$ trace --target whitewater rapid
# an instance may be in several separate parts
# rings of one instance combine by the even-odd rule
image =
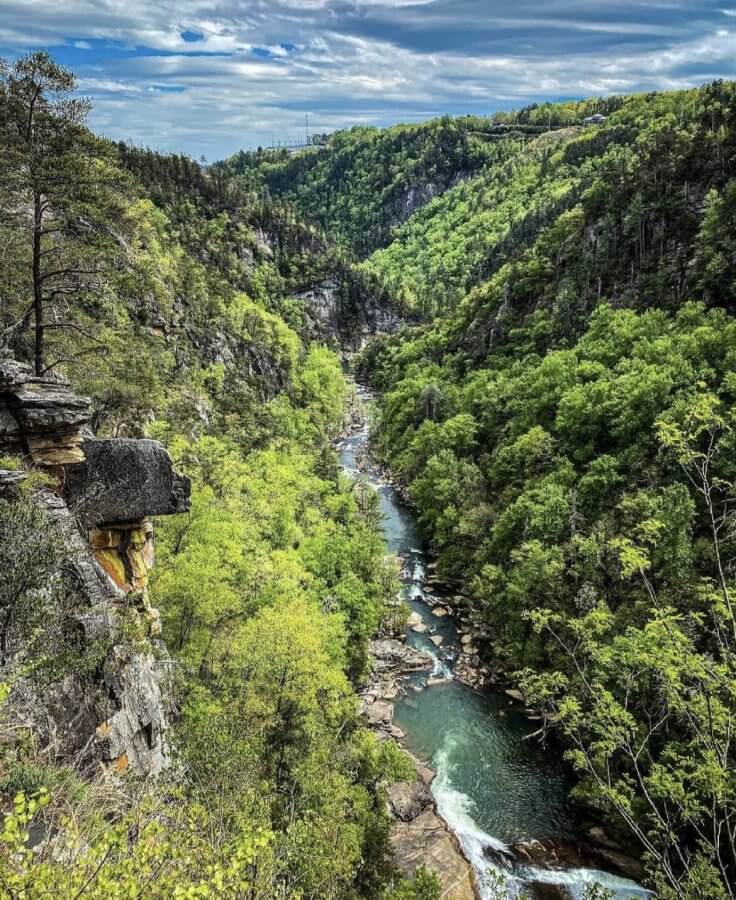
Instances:
[[[383,530],[388,550],[404,559],[402,597],[412,610],[420,615],[428,633],[407,632],[407,642],[431,655],[436,659],[431,674],[414,677],[408,696],[396,702],[396,722],[406,734],[407,747],[427,759],[437,774],[431,786],[438,812],[456,836],[465,855],[474,867],[482,900],[496,900],[501,886],[509,898],[517,897],[533,883],[562,886],[573,900],[582,900],[589,885],[597,884],[607,889],[618,900],[647,897],[651,894],[631,880],[593,869],[549,869],[520,865],[495,829],[514,835],[513,840],[543,839],[556,835],[571,837],[567,815],[567,788],[562,775],[524,741],[525,722],[518,712],[507,711],[507,697],[483,697],[453,678],[453,667],[459,653],[458,635],[451,617],[439,618],[432,616],[432,606],[443,599],[426,587],[426,562],[413,515],[377,470],[362,471],[358,460],[369,442],[367,425],[338,446],[343,470],[353,477],[359,477],[378,493],[383,517]],[[430,634],[443,636],[439,648],[429,638]]]

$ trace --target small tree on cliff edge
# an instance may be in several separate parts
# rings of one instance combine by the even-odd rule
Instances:
[[[123,219],[125,178],[115,163],[112,147],[95,138],[85,127],[90,101],[75,97],[76,81],[74,75],[40,51],[17,60],[11,67],[0,61],[0,225],[21,239],[0,265],[14,268],[14,272],[1,272],[5,284],[17,284],[23,302],[0,339],[0,344],[17,345],[33,323],[33,357],[36,374],[42,375],[61,362],[68,362],[95,349],[96,340],[86,323],[91,304],[101,303],[106,274],[124,261],[125,245],[115,230]]]

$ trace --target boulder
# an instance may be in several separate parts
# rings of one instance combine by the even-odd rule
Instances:
[[[428,653],[416,650],[393,639],[384,639],[371,642],[371,651],[374,661],[374,671],[378,673],[393,672],[399,673],[404,672],[420,671],[425,669],[432,668],[434,661],[433,657]]]
[[[393,704],[383,701],[377,701],[367,704],[364,708],[364,714],[370,726],[376,727],[384,725],[388,725],[392,722],[394,711]]]
[[[414,820],[427,808],[432,805],[432,796],[428,785],[423,780],[419,779],[412,784],[402,783],[397,783],[390,786],[387,791],[387,797],[390,809],[394,816],[404,822],[409,822]]]
[[[151,440],[114,439],[85,441],[82,446],[85,457],[84,462],[69,468],[64,486],[64,496],[68,504],[87,526],[111,525],[142,520],[150,516],[175,514],[189,510],[190,479],[174,472],[170,457],[161,444]]]

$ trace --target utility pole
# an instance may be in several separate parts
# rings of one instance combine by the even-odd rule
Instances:
[[[309,112],[305,113],[305,121],[306,129],[305,127],[306,139],[306,144],[309,144],[309,118],[308,113]]]

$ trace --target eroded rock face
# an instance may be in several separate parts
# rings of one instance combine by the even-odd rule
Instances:
[[[170,457],[161,444],[152,440],[112,439],[85,441],[82,445],[85,460],[67,470],[64,488],[64,496],[68,504],[87,526],[107,526],[141,521],[151,516],[176,514],[189,509],[190,480],[174,472]]]
[[[29,367],[10,360],[0,360],[0,453],[21,456],[25,466],[44,466],[52,472],[58,488],[35,496],[63,553],[63,570],[70,573],[69,610],[64,612],[63,625],[79,644],[79,664],[94,657],[94,664],[83,671],[67,671],[51,683],[25,675],[25,647],[20,642],[14,657],[5,661],[13,670],[11,702],[14,725],[29,729],[49,757],[87,772],[102,767],[119,774],[130,768],[143,775],[157,774],[168,765],[166,732],[172,709],[171,662],[161,641],[159,613],[150,606],[147,590],[148,576],[155,559],[151,516],[179,513],[189,509],[190,480],[175,473],[169,456],[159,442],[144,440],[84,440],[83,431],[90,418],[90,401],[74,394],[64,380],[35,377]],[[24,470],[0,470],[0,494],[11,497],[25,477]],[[133,642],[126,634],[128,628],[137,636]],[[44,591],[40,591],[37,602],[44,603]]]
[[[452,900],[477,900],[473,870],[458,850],[457,841],[443,822],[430,807],[408,823],[400,821],[392,828],[391,839],[395,861],[400,871],[410,877],[420,866],[424,866],[438,874],[441,880],[442,897]]]
[[[83,441],[82,429],[90,420],[90,401],[73,393],[66,382],[60,379],[36,377],[29,366],[3,358],[0,362],[0,453],[15,453],[25,455],[36,465],[53,466],[80,462],[84,457],[81,445]]]
[[[413,214],[427,204],[442,192],[439,186],[431,182],[424,182],[409,188],[405,195],[397,205],[394,214],[394,224],[398,224],[402,223],[412,216]]]
[[[14,723],[30,729],[49,757],[91,773],[100,767],[119,774],[130,768],[142,775],[157,774],[169,764],[166,732],[171,713],[170,662],[164,648],[148,628],[148,639],[129,644],[123,633],[123,616],[137,623],[139,632],[145,635],[151,612],[143,591],[129,597],[113,583],[96,560],[63,499],[48,491],[39,498],[64,548],[64,565],[73,574],[74,606],[68,625],[77,629],[86,651],[100,656],[95,670],[68,673],[53,683],[38,682],[28,677],[15,680],[10,700]]]
[[[305,330],[308,338],[322,340],[343,347],[360,348],[371,335],[392,332],[398,327],[400,320],[396,312],[385,306],[356,286],[351,287],[349,282],[344,283],[337,278],[329,278],[291,296],[302,305],[305,319]]]

